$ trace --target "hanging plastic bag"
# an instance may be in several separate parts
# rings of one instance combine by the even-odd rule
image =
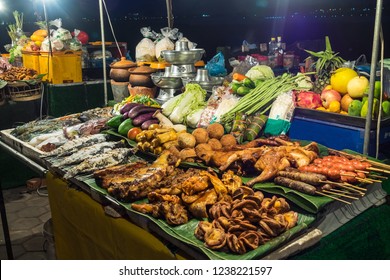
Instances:
[[[79,35],[80,31],[81,30],[75,29],[74,32],[74,36],[69,42],[69,46],[70,50],[76,51],[80,51],[82,48],[82,44],[80,40],[76,37]]]
[[[141,34],[145,37],[137,44],[135,52],[136,61],[139,62],[145,62],[156,61],[155,44],[153,40],[155,40],[157,36],[156,32],[152,31],[150,27],[144,27],[140,29]]]
[[[225,67],[225,61],[224,56],[222,52],[218,52],[209,62],[208,61],[205,67],[209,72],[210,76],[217,76],[222,77],[227,75],[227,71]]]
[[[175,44],[171,41],[177,39],[178,32],[177,28],[172,29],[168,27],[166,27],[161,29],[161,33],[160,38],[161,38],[156,44],[155,49],[156,57],[158,61],[163,61],[163,59],[161,56],[161,52],[165,50],[174,50],[175,48]]]

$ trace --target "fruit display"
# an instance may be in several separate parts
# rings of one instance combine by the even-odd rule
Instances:
[[[296,106],[304,108],[321,110],[327,112],[338,113],[355,117],[360,117],[365,118],[368,110],[368,96],[370,85],[369,79],[366,77],[366,73],[360,73],[351,68],[346,67],[342,64],[345,62],[338,54],[333,52],[328,37],[326,37],[326,50],[318,52],[307,51],[312,57],[317,59],[313,64],[315,72],[315,79],[313,85],[313,93],[308,93],[305,91],[299,91],[295,92],[295,100]],[[377,118],[381,110],[382,118],[389,117],[388,100],[387,94],[383,92],[382,101],[380,105],[381,81],[375,81],[374,90],[374,97],[373,101],[372,118]],[[318,102],[319,97],[322,102]]]

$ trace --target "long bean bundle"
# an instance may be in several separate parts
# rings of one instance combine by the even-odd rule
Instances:
[[[295,76],[286,73],[271,79],[266,80],[260,84],[239,100],[235,107],[223,115],[222,114],[221,121],[223,123],[228,123],[234,120],[234,115],[238,112],[244,113],[250,115],[256,112],[260,114],[264,114],[269,110],[272,105],[273,101],[281,94],[287,92],[291,90],[299,90],[303,89],[307,90],[308,88],[299,86],[298,83],[302,80],[306,79],[306,75],[299,75]]]

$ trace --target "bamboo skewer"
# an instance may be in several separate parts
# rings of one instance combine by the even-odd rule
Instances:
[[[336,195],[349,198],[353,199],[358,200],[359,198],[351,196],[341,193],[334,192],[329,190],[323,190],[324,193],[327,193]]]
[[[330,196],[332,195],[327,194],[317,191],[314,192],[317,193],[317,194],[325,196],[341,202],[345,203],[350,205],[352,203],[347,201],[346,201],[336,197]]]
[[[355,170],[353,171],[367,174],[371,173],[369,171],[359,170]]]
[[[388,178],[389,177],[374,174],[369,174],[369,177],[379,178],[380,179],[387,180]]]
[[[358,195],[355,193],[353,193],[348,190],[333,189],[331,189],[331,191],[339,193],[354,195]]]
[[[361,182],[367,183],[371,184],[375,182],[373,181],[368,179],[357,177],[353,177],[356,179]]]
[[[366,192],[368,190],[365,188],[359,187],[346,182],[342,183],[346,186],[359,190]]]
[[[353,188],[356,186],[353,185],[347,186],[346,187],[344,183],[340,183],[329,181],[321,181],[321,183],[327,183],[329,184],[338,186],[342,188],[347,189],[351,191],[357,192],[358,193],[362,196],[364,196],[364,194],[360,189],[359,191],[359,187],[355,187],[358,189]],[[361,189],[364,190],[365,192],[365,189]]]
[[[365,169],[373,171],[375,171],[383,173],[390,174],[390,170],[381,169],[379,168],[369,167]]]

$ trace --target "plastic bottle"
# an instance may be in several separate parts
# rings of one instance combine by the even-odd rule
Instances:
[[[271,37],[271,39],[269,43],[268,44],[268,55],[274,55],[275,53],[276,45],[276,41],[275,37]]]
[[[284,50],[282,46],[281,36],[278,36],[277,39],[275,52],[276,58],[276,66],[283,67],[283,62]]]

